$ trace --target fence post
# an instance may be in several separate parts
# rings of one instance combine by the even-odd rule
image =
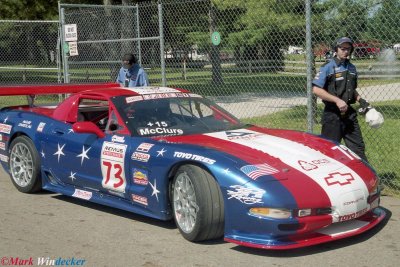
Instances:
[[[164,46],[164,42],[163,23],[163,17],[161,0],[158,5],[159,20],[159,24],[160,52],[161,69],[162,79],[162,86],[166,86],[166,78],[165,61],[164,50],[165,52]]]
[[[307,131],[312,133],[314,125],[314,112],[312,84],[312,78],[313,72],[312,74],[313,63],[312,65],[313,57],[312,44],[311,21],[311,7],[310,0],[305,0],[306,10],[306,51],[307,73]]]
[[[64,38],[65,34],[64,29],[65,19],[64,8],[60,8],[60,20],[61,34],[61,55],[63,64],[64,74],[64,83],[68,83],[70,82],[69,78],[68,63],[68,57],[65,51],[63,50],[65,49],[64,45],[65,43]],[[59,2],[59,7],[60,7],[60,3]]]

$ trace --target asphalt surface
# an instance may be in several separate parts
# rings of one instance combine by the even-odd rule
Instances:
[[[0,170],[0,266],[7,266],[18,258],[28,264],[38,265],[38,261],[42,261],[44,265],[66,263],[84,266],[141,266],[145,267],[168,266],[265,266],[360,266],[398,266],[400,259],[400,199],[387,196],[382,196],[381,205],[388,214],[387,218],[375,228],[358,236],[310,247],[286,251],[271,251],[241,247],[221,240],[201,243],[191,243],[183,239],[173,222],[160,221],[99,205],[49,192],[34,194],[22,194],[15,189],[8,175]]]

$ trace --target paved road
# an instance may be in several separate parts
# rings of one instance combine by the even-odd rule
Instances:
[[[19,193],[14,188],[8,176],[0,170],[0,261],[7,262],[11,257],[23,259],[32,259],[34,265],[37,265],[39,257],[48,257],[52,260],[62,259],[66,260],[70,259],[85,261],[83,266],[140,266],[147,267],[170,266],[256,266],[373,266],[397,266],[400,259],[400,199],[384,196],[381,203],[389,215],[387,219],[375,229],[356,237],[307,248],[288,251],[271,251],[245,248],[219,240],[212,242],[196,244],[184,240],[172,222],[163,222],[60,195],[47,192],[32,195]]]

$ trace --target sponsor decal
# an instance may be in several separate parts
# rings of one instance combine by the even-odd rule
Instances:
[[[5,150],[5,143],[4,142],[0,142],[0,149]]]
[[[78,198],[86,200],[90,200],[92,197],[92,192],[82,190],[78,189],[75,189],[75,191],[73,195],[71,196]]]
[[[132,200],[135,202],[142,204],[146,206],[148,206],[148,201],[146,197],[137,195],[136,194],[132,194]]]
[[[144,186],[148,185],[149,181],[148,180],[148,175],[147,171],[143,170],[135,169],[133,171],[133,181],[135,184],[144,185]]]
[[[232,185],[229,187],[233,189],[231,190],[227,190],[228,198],[229,199],[235,198],[236,199],[243,203],[248,205],[253,204],[263,203],[262,198],[265,192],[265,190],[254,188],[248,188],[244,186],[240,185]]]
[[[125,156],[127,148],[127,145],[118,143],[104,142],[102,147],[101,154],[101,169],[103,178],[102,183],[103,188],[122,193],[125,193],[126,183],[124,164]]]
[[[28,128],[28,129],[32,128],[31,121],[27,120],[23,120],[22,122],[17,125],[24,128]]]
[[[159,127],[155,128],[139,127],[141,128],[138,128],[140,136],[141,135],[152,135],[156,134],[165,135],[181,135],[183,134],[183,130],[181,129],[171,129],[163,128]]]
[[[136,92],[142,95],[154,94],[169,93],[181,93],[179,90],[167,87],[148,87],[144,88],[132,88],[131,90]]]
[[[301,167],[302,168],[307,171],[313,170],[318,168],[318,166],[314,164],[310,163],[306,162],[308,161],[299,160],[298,162]]]
[[[270,175],[279,172],[278,170],[269,165],[265,163],[261,164],[251,165],[246,165],[240,168],[240,170],[244,173],[250,178],[254,180],[258,179],[260,177],[266,175]]]
[[[130,103],[143,100],[143,97],[141,96],[130,96],[132,97],[128,97],[124,100],[126,100],[126,103]]]
[[[326,164],[330,162],[328,159],[319,159],[317,160],[313,160],[310,162],[305,161],[303,160],[299,160],[298,162],[301,167],[306,171],[308,171],[312,170],[317,169],[319,165],[321,165]]]
[[[350,184],[352,183],[350,182],[355,180],[352,174],[350,173],[340,174],[342,173],[336,172],[334,173],[330,173],[329,176],[324,178],[328,186],[332,186],[333,185],[338,184],[341,186]]]
[[[185,93],[158,93],[156,94],[151,94],[143,95],[143,99],[147,100],[156,99],[166,98],[183,97],[189,97],[189,94]]]
[[[335,75],[336,78],[338,78],[342,77],[342,73],[340,72],[336,72]]]
[[[46,124],[47,123],[41,122],[38,124],[37,131],[38,132],[42,132]]]
[[[8,134],[10,134],[12,127],[11,125],[0,123],[0,132]]]
[[[8,162],[8,156],[0,154],[0,160],[4,162]]]
[[[226,131],[226,135],[228,140],[244,139],[249,140],[257,138],[258,136],[262,136],[264,134],[256,133],[247,132],[237,131]]]
[[[364,200],[365,198],[363,197],[361,197],[359,198],[351,201],[347,201],[343,203],[343,206],[349,206],[347,205],[357,204],[359,202]]]
[[[119,144],[115,143],[108,142],[104,142],[103,144],[101,156],[103,158],[111,159],[112,160],[119,159],[123,159],[126,151],[126,145]]]
[[[206,157],[189,153],[187,153],[175,151],[174,153],[174,157],[178,158],[194,160],[202,162],[209,164],[213,164],[217,161]]]
[[[112,140],[110,141],[114,142],[125,143],[125,136],[121,136],[113,135],[112,138]]]
[[[359,217],[363,215],[368,212],[368,208],[365,208],[361,210],[353,213],[341,216],[339,216],[339,222],[341,222],[351,220]]]
[[[199,98],[203,98],[203,96],[197,94],[191,93],[189,93],[189,96],[192,97]]]
[[[148,143],[142,143],[137,147],[136,151],[144,152],[148,152],[151,148],[152,146],[153,148],[154,144]]]
[[[135,160],[143,162],[148,162],[150,158],[150,155],[145,153],[139,152],[133,152],[132,156],[131,157],[132,160]]]

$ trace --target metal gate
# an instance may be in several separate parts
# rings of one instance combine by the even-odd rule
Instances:
[[[115,81],[121,65],[122,56],[126,53],[131,53],[135,54],[139,62],[149,74],[151,84],[166,84],[165,77],[164,49],[163,44],[162,10],[160,5],[142,5],[128,6],[59,4],[61,32],[62,55],[65,83],[74,83]]]

